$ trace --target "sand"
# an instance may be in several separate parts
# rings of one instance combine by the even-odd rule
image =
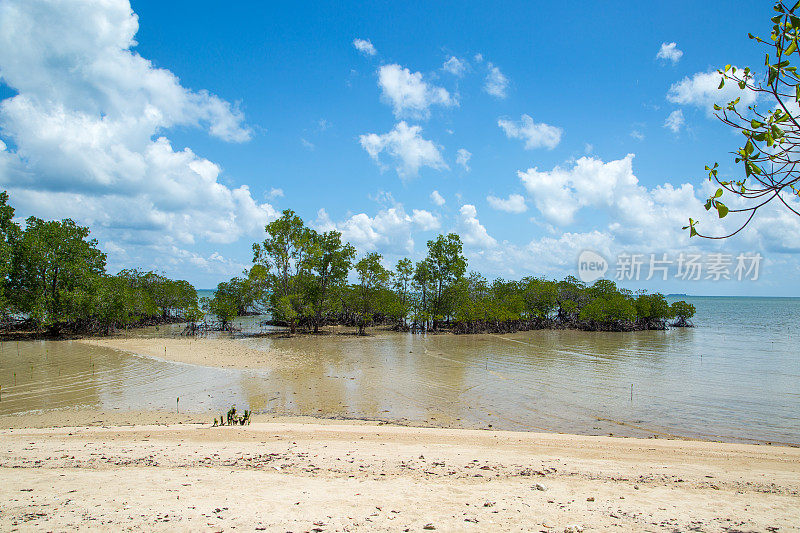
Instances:
[[[233,339],[215,338],[182,338],[113,337],[109,338],[89,338],[78,341],[90,345],[115,349],[143,356],[184,363],[225,368],[236,368],[240,369],[259,368],[273,369],[278,368],[291,368],[297,364],[297,355],[287,351],[272,348],[268,351],[251,348],[244,343]]]
[[[171,530],[367,531],[473,531],[797,531],[800,518],[800,448],[687,441],[405,427],[331,421],[257,418],[251,426],[213,428],[206,424],[192,424],[185,414],[72,413],[73,420],[96,424],[77,427],[18,427],[50,424],[64,417],[59,412],[32,417],[0,417],[0,433],[0,530]],[[121,426],[128,421],[151,425]]]

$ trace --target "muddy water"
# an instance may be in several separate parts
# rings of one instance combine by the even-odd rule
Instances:
[[[673,435],[711,439],[800,444],[800,359],[793,327],[800,321],[800,300],[695,298],[691,301],[698,307],[697,328],[635,333],[594,333],[570,331],[541,331],[502,335],[417,335],[385,333],[366,338],[342,336],[283,338],[242,338],[238,340],[255,349],[291,351],[301,363],[295,368],[270,371],[250,371],[209,368],[157,360],[69,341],[0,342],[0,415],[44,409],[81,407],[129,410],[174,410],[179,396],[181,411],[221,413],[231,405],[267,413],[379,419],[420,424],[624,435]],[[174,334],[178,327],[140,333],[151,335]],[[257,328],[253,320],[244,323],[245,330]]]

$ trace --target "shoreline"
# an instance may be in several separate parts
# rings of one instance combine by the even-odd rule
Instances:
[[[123,425],[125,413],[94,413],[100,425],[0,429],[0,468],[6,481],[0,489],[4,510],[0,517],[0,529],[25,528],[69,529],[93,524],[109,529],[129,527],[159,530],[225,528],[295,531],[400,530],[421,531],[428,524],[441,531],[532,530],[540,531],[629,530],[671,531],[679,530],[797,530],[795,510],[800,506],[800,448],[692,441],[413,427],[310,419],[286,418],[256,421],[250,426],[216,428],[173,418],[185,415],[151,413],[137,425]],[[264,491],[242,487],[270,487]],[[0,419],[7,428],[8,415]]]

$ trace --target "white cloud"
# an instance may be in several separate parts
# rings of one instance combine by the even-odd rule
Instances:
[[[535,123],[529,115],[523,113],[520,123],[516,123],[508,119],[498,119],[498,126],[502,128],[508,138],[520,139],[525,141],[525,149],[532,149],[542,147],[549,149],[555,148],[560,142],[563,130],[560,128],[543,123]]]
[[[560,276],[572,272],[579,253],[586,249],[595,250],[609,259],[622,252],[642,254],[667,253],[673,260],[681,253],[720,251],[720,242],[689,238],[688,232],[682,229],[690,216],[701,221],[699,228],[708,235],[723,235],[737,228],[745,220],[733,213],[721,221],[714,212],[707,213],[703,207],[705,200],[715,189],[715,185],[705,180],[697,189],[688,183],[676,185],[666,183],[649,188],[641,185],[633,172],[633,154],[618,160],[605,162],[596,158],[582,157],[566,168],[557,167],[544,172],[533,169],[518,174],[532,200],[546,221],[562,226],[579,222],[585,230],[563,232],[555,226],[547,229],[555,235],[535,238],[525,245],[506,242],[478,251],[467,251],[473,267],[506,275],[547,274]],[[726,253],[753,251],[769,252],[768,261],[781,261],[779,254],[795,254],[800,251],[800,219],[776,201],[762,208],[746,229],[724,245],[731,246]],[[742,199],[725,196],[726,204],[733,209],[745,205]],[[800,209],[800,200],[788,194],[784,197],[794,207]],[[474,211],[470,210],[461,217],[476,218]],[[586,211],[582,221],[577,218],[578,213]]]
[[[677,134],[685,123],[684,116],[682,110],[676,110],[671,112],[665,121],[664,127],[669,129],[673,132]]]
[[[353,42],[353,45],[358,51],[366,56],[374,56],[378,53],[376,49],[370,40],[356,38]]]
[[[267,195],[268,198],[272,199],[280,197],[284,197],[284,193],[283,189],[279,188],[272,188]]]
[[[566,232],[557,237],[546,236],[534,239],[523,245],[519,245],[505,241],[490,250],[477,254],[471,254],[467,251],[468,258],[479,268],[515,277],[529,274],[561,277],[568,273],[574,273],[573,269],[578,256],[581,251],[588,249],[597,251],[608,258],[612,258],[613,237],[607,233],[595,230],[581,233]]]
[[[741,104],[743,108],[754,103],[759,95],[751,90],[740,90],[737,84],[727,81],[722,89],[719,89],[721,76],[717,71],[704,73],[702,72],[694,74],[691,78],[687,77],[671,85],[667,95],[667,100],[673,103],[684,105],[693,105],[705,110],[708,115],[712,115],[714,103],[723,106],[737,98],[741,98]]]
[[[311,142],[304,138],[301,138],[300,140],[303,147],[309,150],[315,150],[316,146]]]
[[[456,76],[461,77],[465,73],[467,66],[465,61],[458,58],[452,55],[449,59],[444,62],[442,69]]]
[[[465,246],[480,249],[486,249],[496,247],[497,241],[489,235],[485,227],[479,221],[477,217],[477,211],[474,205],[466,204],[461,206],[459,213],[459,217],[458,232],[462,239]]]
[[[567,170],[557,166],[553,170],[542,172],[533,167],[524,172],[520,171],[518,175],[537,208],[547,220],[555,224],[564,225],[572,223],[576,212],[582,207],[588,205],[598,206],[602,205],[609,206],[613,204],[619,191],[629,190],[637,185],[637,180],[633,174],[632,167],[633,154],[628,154],[625,158],[607,163],[592,157],[583,157],[577,160],[573,168]]]
[[[487,64],[489,71],[485,79],[484,88],[485,92],[497,98],[504,99],[507,95],[507,89],[509,82],[507,77],[501,72],[499,68],[490,63]]]
[[[645,137],[644,133],[637,129],[634,129],[630,132],[629,136],[638,141],[642,141],[646,138]]]
[[[457,106],[459,102],[446,89],[429,84],[422,79],[422,74],[418,72],[413,73],[408,69],[396,64],[388,64],[380,67],[378,71],[378,83],[382,90],[384,98],[393,106],[396,117],[403,118],[427,119],[430,115],[429,108],[433,105],[441,105],[446,107]]]
[[[446,202],[443,196],[436,190],[435,190],[430,194],[430,198],[433,203],[438,206],[443,206]]]
[[[671,61],[674,65],[679,61],[683,54],[681,50],[677,48],[677,44],[674,42],[667,43],[665,42],[661,44],[661,46],[656,57],[658,59],[662,59],[666,61]]]
[[[482,54],[480,53],[476,53],[474,56],[474,58],[475,62],[480,63],[482,63],[484,59]]]
[[[424,166],[439,170],[448,168],[444,161],[436,144],[421,137],[422,128],[418,126],[408,126],[405,121],[400,121],[393,130],[385,134],[380,135],[372,133],[359,136],[360,144],[377,163],[382,166],[380,155],[383,151],[400,162],[396,167],[397,174],[403,178],[416,176],[420,168]]]
[[[219,183],[221,167],[186,148],[175,151],[165,134],[175,126],[202,127],[215,137],[232,142],[246,141],[252,135],[239,108],[205,91],[193,91],[182,86],[177,77],[132,51],[139,22],[126,0],[110,0],[100,3],[52,3],[11,0],[0,4],[0,70],[4,82],[18,94],[0,102],[0,124],[3,136],[13,141],[14,149],[0,152],[0,187],[8,189],[18,210],[47,218],[71,217],[88,226],[101,241],[114,241],[117,248],[139,246],[190,244],[200,240],[224,243],[235,241],[246,234],[259,234],[276,213],[270,204],[256,204],[247,186],[232,188]]]
[[[465,171],[470,172],[469,162],[471,158],[472,154],[467,149],[462,148],[457,150],[457,154],[456,159],[457,164],[463,167]]]
[[[487,196],[487,200],[491,207],[497,210],[513,213],[521,213],[526,211],[527,207],[523,196],[519,194],[512,194],[506,199],[504,199],[493,196]]]
[[[413,232],[437,230],[440,226],[440,221],[435,215],[425,210],[414,209],[410,215],[406,212],[401,204],[395,204],[394,206],[381,210],[372,217],[364,213],[355,214],[340,222],[334,222],[323,208],[319,210],[313,226],[322,232],[334,229],[341,232],[344,240],[354,245],[360,252],[377,251],[383,254],[401,255],[411,253],[414,248],[414,241],[412,236]]]
[[[671,247],[688,246],[688,232],[681,230],[690,216],[697,218],[705,212],[702,202],[696,195],[692,185],[684,184],[677,186],[668,183],[649,189],[641,185],[633,172],[633,153],[621,159],[607,162],[593,157],[583,157],[577,160],[571,168],[556,167],[549,171],[540,171],[535,168],[517,173],[534,204],[546,220],[559,226],[566,226],[574,223],[578,212],[585,208],[591,208],[605,213],[609,221],[608,230],[618,244],[632,243],[640,247],[659,246],[668,252]],[[709,231],[722,230],[718,220],[703,221]],[[700,197],[706,192],[700,190]]]

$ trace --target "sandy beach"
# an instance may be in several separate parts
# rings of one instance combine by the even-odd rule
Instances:
[[[221,531],[225,530],[310,531],[572,531],[797,531],[800,502],[800,449],[795,448],[685,441],[406,427],[303,419],[257,419],[251,426],[213,428],[181,415],[149,413],[150,419],[166,423],[134,426],[113,425],[137,420],[133,414],[73,413],[72,420],[84,423],[75,427],[31,427],[64,420],[60,413],[44,414],[36,418],[2,417],[3,427],[26,426],[0,430],[0,530],[119,530],[124,529]]]

